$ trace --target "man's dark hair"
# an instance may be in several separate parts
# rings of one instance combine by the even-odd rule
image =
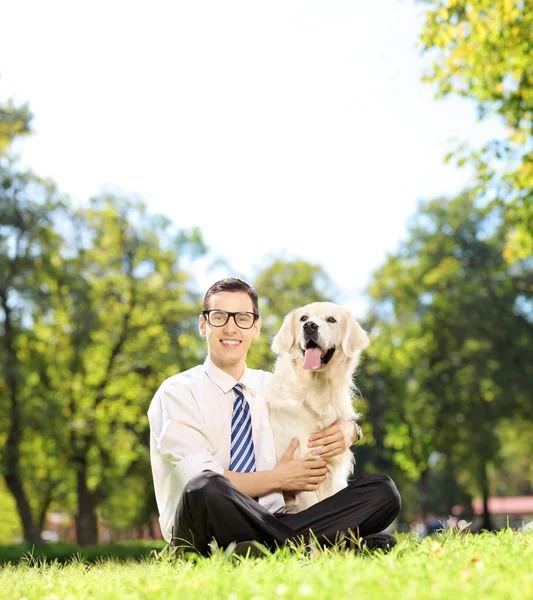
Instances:
[[[253,305],[253,311],[257,314],[259,314],[258,303],[258,297],[257,293],[253,287],[245,282],[237,278],[225,278],[214,283],[206,292],[203,303],[203,310],[209,310],[209,300],[211,296],[220,292],[244,292],[248,294],[252,301]]]

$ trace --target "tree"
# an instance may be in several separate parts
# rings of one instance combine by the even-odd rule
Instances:
[[[28,105],[16,106],[13,101],[10,99],[0,105],[0,156],[7,153],[12,142],[15,138],[31,133],[30,125],[32,117]]]
[[[54,462],[52,448],[42,444],[43,436],[50,434],[57,415],[53,398],[46,395],[46,382],[42,383],[40,377],[41,358],[35,351],[35,332],[31,327],[39,315],[46,311],[49,287],[56,276],[60,261],[61,239],[54,230],[53,221],[62,213],[64,206],[51,182],[41,179],[31,173],[18,171],[10,158],[0,156],[0,332],[2,341],[0,355],[3,366],[0,377],[0,396],[1,408],[0,435],[3,439],[1,455],[2,471],[7,487],[15,499],[26,541],[36,541],[47,509],[51,501],[55,478],[49,469]],[[42,422],[38,422],[36,415],[42,415]],[[44,397],[51,402],[42,404]]]
[[[533,256],[533,4],[532,0],[422,0],[427,9],[426,21],[420,36],[420,45],[423,51],[432,58],[431,66],[426,70],[425,81],[438,84],[438,97],[454,94],[474,100],[477,104],[479,119],[496,114],[507,129],[503,139],[492,139],[476,152],[463,143],[456,152],[459,164],[472,163],[476,172],[476,194],[507,208],[503,213],[508,225],[505,258],[511,262]]]
[[[370,290],[374,303],[376,330],[370,332],[372,342],[369,351],[369,377],[379,378],[373,388],[388,398],[384,445],[392,448],[394,460],[424,484],[431,456],[438,452],[453,466],[469,473],[474,488],[483,494],[486,506],[489,492],[488,467],[499,459],[497,425],[512,413],[530,420],[528,391],[533,383],[533,370],[527,357],[533,349],[533,318],[519,305],[531,306],[533,277],[530,261],[518,261],[511,267],[503,260],[504,233],[497,210],[478,207],[467,192],[452,201],[437,199],[421,207],[410,227],[408,240],[375,274]],[[428,490],[422,485],[422,498],[426,501]],[[490,524],[486,508],[484,525],[488,528]]]
[[[329,277],[322,267],[312,264],[300,259],[286,261],[281,258],[272,258],[253,279],[253,285],[258,293],[262,322],[261,338],[252,345],[247,363],[250,367],[268,370],[272,370],[275,358],[270,348],[272,340],[279,329],[284,317],[293,310],[308,303],[319,301],[333,301],[335,292]]]
[[[189,234],[175,230],[168,218],[149,215],[144,204],[108,195],[92,199],[90,206],[77,211],[70,240],[71,256],[65,255],[64,277],[57,282],[52,309],[36,323],[43,328],[50,324],[47,336],[53,343],[55,361],[47,373],[62,401],[69,437],[67,447],[68,463],[75,473],[77,505],[76,523],[78,543],[83,546],[97,542],[97,508],[119,488],[126,477],[143,472],[149,480],[147,406],[161,380],[198,362],[202,352],[196,331],[200,299],[190,292],[191,279],[181,265],[187,254],[204,251],[200,235],[195,229]]]

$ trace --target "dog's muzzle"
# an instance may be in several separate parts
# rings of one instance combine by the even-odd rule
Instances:
[[[304,355],[304,369],[309,370],[315,370],[328,363],[331,359],[335,351],[335,347],[331,348],[325,351],[321,348],[317,342],[319,329],[318,325],[312,321],[306,321],[303,327],[305,347],[302,351]],[[317,355],[316,360],[314,360],[308,356],[308,350],[309,351],[314,349],[320,350],[320,360]]]

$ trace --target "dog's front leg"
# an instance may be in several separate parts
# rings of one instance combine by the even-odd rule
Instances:
[[[319,498],[316,491],[303,491],[297,493],[295,501],[296,509],[294,512],[299,512],[308,508],[312,506],[318,502]]]

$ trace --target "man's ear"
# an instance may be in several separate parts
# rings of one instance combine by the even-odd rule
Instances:
[[[294,321],[295,313],[291,312],[284,318],[282,326],[272,341],[272,350],[276,353],[281,354],[279,353],[289,352],[294,345],[296,340],[295,337],[295,330]]]
[[[199,315],[199,330],[201,337],[206,337],[206,320],[204,316],[205,315]]]
[[[352,358],[356,352],[360,351],[367,347],[370,343],[367,333],[362,328],[351,313],[346,312],[345,327],[345,335],[342,344],[343,351],[347,357]]]

